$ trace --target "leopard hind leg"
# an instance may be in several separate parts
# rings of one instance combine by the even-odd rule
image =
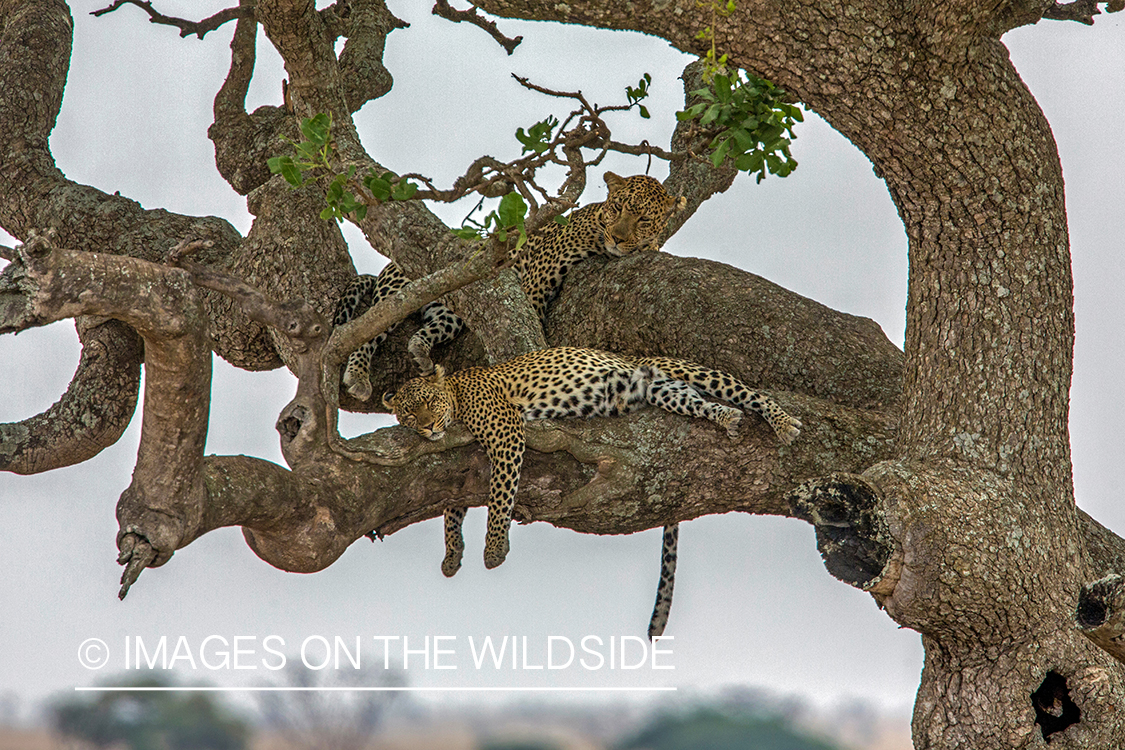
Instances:
[[[649,382],[646,391],[646,402],[676,414],[706,418],[724,427],[731,438],[736,438],[743,414],[741,409],[705,400],[696,389],[686,382],[666,377],[657,370],[655,378]]]

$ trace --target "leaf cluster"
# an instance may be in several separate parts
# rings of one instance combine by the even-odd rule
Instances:
[[[709,144],[712,164],[717,168],[729,157],[738,170],[757,174],[758,183],[769,173],[782,177],[789,175],[798,165],[790,152],[790,144],[795,137],[792,126],[804,119],[799,107],[783,100],[786,92],[771,82],[736,70],[733,74],[717,73],[712,78],[711,87],[695,90],[690,94],[702,100],[676,115],[679,121],[697,120],[700,126],[719,131]]]
[[[502,196],[497,209],[489,213],[481,223],[467,216],[461,228],[453,231],[458,237],[468,240],[476,240],[483,239],[495,232],[497,239],[502,243],[508,242],[510,235],[514,233],[517,239],[514,251],[518,251],[527,241],[525,222],[528,206],[520,194],[514,191]]]
[[[334,170],[335,147],[331,139],[332,115],[320,113],[299,123],[304,140],[297,142],[285,139],[293,147],[295,154],[270,158],[267,163],[271,173],[279,174],[295,189],[306,183],[305,172],[321,172],[331,174]],[[344,172],[335,174],[325,189],[326,208],[320,214],[321,219],[334,219],[341,222],[353,211],[359,221],[365,217],[369,202],[347,188],[358,186],[355,182],[357,171],[353,165]],[[410,200],[417,191],[418,186],[387,171],[381,174],[371,171],[359,181],[374,202]]]
[[[515,136],[523,146],[521,153],[532,153],[541,154],[549,150],[552,144],[552,133],[559,123],[556,117],[548,116],[547,118],[533,125],[525,132],[522,127],[517,129]]]
[[[626,93],[630,107],[635,105],[638,106],[640,116],[645,119],[650,119],[650,114],[646,107],[639,102],[648,97],[649,93],[649,86],[651,83],[651,75],[645,72],[638,83],[637,87],[626,87]]]

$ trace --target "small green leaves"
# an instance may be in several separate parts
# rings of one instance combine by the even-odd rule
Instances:
[[[626,87],[626,92],[630,107],[637,104],[641,117],[646,119],[650,118],[650,114],[646,107],[639,104],[642,100],[648,97],[649,93],[648,89],[651,82],[651,76],[646,72],[638,83],[637,87]]]
[[[547,118],[535,124],[525,133],[524,128],[517,128],[516,137],[523,145],[522,153],[533,152],[539,154],[543,153],[550,148],[551,135],[554,129],[560,122],[552,116],[548,116]]]
[[[295,142],[284,139],[293,146],[296,157],[285,155],[268,159],[267,165],[272,174],[279,174],[294,188],[301,187],[305,180],[303,172],[329,167],[329,157],[333,150],[329,138],[331,126],[331,117],[327,114],[319,114],[314,117],[303,120],[300,124],[300,130],[307,140]]]
[[[378,201],[397,200],[401,201],[408,200],[417,192],[418,186],[406,180],[400,180],[394,173],[387,171],[381,175],[371,172],[364,178],[363,184]]]
[[[346,189],[347,184],[354,176],[356,171],[354,166],[350,166],[346,174],[338,174],[329,184],[325,194],[327,207],[321,211],[320,218],[325,220],[332,219],[342,222],[349,213],[355,212],[357,220],[361,220],[366,216],[367,206],[361,202],[357,201],[355,195]]]
[[[356,189],[361,183],[377,201],[410,200],[418,190],[418,186],[389,172],[376,175],[373,171],[357,183],[355,166],[349,166],[345,173],[336,173],[325,189],[326,208],[321,211],[320,218],[342,221],[350,214],[355,214],[356,221],[364,219],[369,205],[348,189],[349,185]],[[336,157],[336,150],[331,138],[332,121],[330,114],[323,113],[300,121],[299,128],[305,140],[298,142],[288,141],[296,154],[268,158],[267,163],[271,173],[279,174],[295,189],[306,183],[305,173],[321,170],[329,174],[334,172],[333,162]]]
[[[798,106],[782,101],[785,92],[768,81],[737,71],[733,74],[717,73],[712,77],[710,88],[696,90],[690,94],[703,100],[676,114],[678,120],[698,120],[701,126],[720,131],[711,142],[711,162],[717,167],[730,157],[738,170],[756,174],[759,182],[769,173],[784,177],[798,167],[788,148],[795,137],[792,129],[795,123],[803,120],[803,114]]]
[[[487,215],[482,224],[467,216],[461,228],[452,231],[455,235],[466,240],[480,240],[493,233],[500,242],[508,242],[511,234],[516,234],[518,238],[512,252],[518,251],[526,242],[525,219],[528,207],[522,196],[514,191],[505,195],[500,201],[498,208]]]
[[[324,113],[319,113],[313,117],[302,120],[300,124],[300,130],[306,141],[310,142],[316,146],[321,147],[328,145],[331,126],[332,123],[330,114]]]
[[[271,173],[276,174],[280,173],[285,180],[294,188],[299,187],[303,184],[303,180],[302,171],[290,156],[283,156],[279,157],[272,157],[266,161]]]

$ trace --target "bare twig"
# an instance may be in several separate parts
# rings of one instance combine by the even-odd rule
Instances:
[[[164,15],[154,9],[152,2],[145,0],[115,0],[112,4],[102,9],[91,12],[93,16],[97,17],[114,11],[126,4],[136,5],[146,11],[150,17],[150,23],[174,26],[180,29],[180,36],[185,37],[194,33],[201,40],[207,33],[216,29],[228,21],[240,18],[253,18],[253,6],[242,6],[223,10],[205,19],[196,22]]]
[[[526,77],[522,77],[513,73],[512,77],[524,87],[537,92],[550,96],[560,98],[571,98],[579,101],[584,109],[593,113],[594,109],[587,101],[581,91],[573,92],[556,91],[533,83]]]
[[[0,258],[9,261],[14,261],[16,257],[16,252],[15,248],[2,245],[0,245]]]
[[[670,162],[681,161],[690,158],[692,154],[685,152],[671,152],[650,144],[646,141],[639,145],[623,144],[612,140],[607,146],[608,150],[633,155],[654,157]]]
[[[463,11],[457,10],[451,7],[446,0],[437,0],[431,13],[456,23],[467,22],[476,25],[486,31],[506,50],[508,55],[513,54],[514,50],[522,41],[523,37],[508,38],[500,32],[495,22],[489,20],[481,16],[474,6],[471,10]]]

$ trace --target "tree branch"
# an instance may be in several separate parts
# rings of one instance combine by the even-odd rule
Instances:
[[[21,474],[35,474],[87,461],[117,441],[129,423],[135,411],[140,381],[143,344],[137,333],[121,322],[113,320],[80,318],[77,325],[82,349],[79,364],[67,390],[59,400],[45,412],[16,423],[0,424],[0,470]],[[0,278],[0,297],[5,282]]]
[[[195,22],[161,14],[154,9],[152,2],[145,0],[115,0],[110,6],[90,13],[97,17],[114,11],[126,4],[134,5],[144,10],[149,16],[150,23],[174,26],[180,29],[180,37],[186,37],[194,33],[201,40],[207,33],[216,29],[230,20],[244,18],[253,18],[253,5],[242,5],[238,7],[223,10],[205,19]]]
[[[1065,21],[1075,21],[1087,25],[1094,25],[1094,16],[1101,14],[1098,5],[1106,4],[1106,13],[1118,12],[1125,9],[1125,0],[1075,0],[1069,3],[1062,3],[1056,2],[1045,11],[1042,16],[1044,19]]]
[[[495,22],[482,17],[478,12],[476,7],[466,11],[457,10],[451,7],[446,0],[437,0],[432,10],[432,14],[446,19],[456,23],[467,22],[476,25],[484,30],[498,42],[506,51],[509,56],[513,54],[514,50],[522,42],[523,37],[508,38],[500,32]]]

